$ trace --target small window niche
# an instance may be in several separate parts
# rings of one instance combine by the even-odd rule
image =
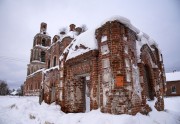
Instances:
[[[63,76],[63,71],[61,69],[60,74],[60,78],[64,77]]]
[[[61,61],[61,63],[60,67],[63,68],[64,66],[63,61]]]
[[[107,82],[105,83],[110,82],[111,82],[112,77],[111,76],[111,72],[109,68],[107,68],[103,70],[103,76],[102,74],[103,80],[103,82]]]
[[[123,36],[123,40],[126,41],[127,41],[127,38],[124,34]]]
[[[131,82],[131,74],[129,70],[130,69],[126,69],[126,80],[127,82]]]
[[[108,54],[109,52],[109,50],[108,45],[105,45],[101,46],[101,51],[102,55]]]
[[[108,41],[107,40],[107,36],[102,36],[101,41],[102,42]]]
[[[128,58],[125,59],[125,64],[126,68],[130,68],[130,62]]]
[[[47,41],[43,38],[42,41],[42,46],[46,46],[45,42]]]
[[[41,62],[45,62],[45,52],[43,50],[41,53]]]
[[[109,68],[110,67],[110,63],[109,58],[105,58],[107,59],[102,59],[102,68]]]
[[[62,80],[60,80],[60,87],[63,87]]]
[[[125,44],[124,51],[127,55],[128,53],[128,46],[126,45]]]
[[[50,60],[48,60],[48,68],[50,68]]]
[[[53,66],[56,66],[56,56],[54,57]]]

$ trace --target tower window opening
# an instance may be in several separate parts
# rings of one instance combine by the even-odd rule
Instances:
[[[56,66],[56,57],[54,57],[54,61],[53,66]]]
[[[41,53],[41,62],[45,62],[45,52],[43,50]]]
[[[42,46],[45,46],[45,41],[46,41],[43,37],[42,42]]]
[[[48,68],[50,68],[50,60],[48,60]]]

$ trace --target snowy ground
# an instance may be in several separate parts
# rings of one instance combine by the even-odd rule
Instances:
[[[153,110],[154,111],[150,112],[148,116],[143,115],[139,113],[134,116],[124,114],[122,115],[113,115],[101,113],[100,110],[94,110],[90,112],[86,113],[82,113],[74,114],[72,113],[66,114],[61,111],[60,112],[60,107],[54,104],[48,105],[44,103],[41,104],[43,105],[39,105],[38,101],[38,97],[28,97],[6,96],[0,96],[0,124],[180,124],[180,97],[177,97],[165,98],[165,111],[159,112],[155,110],[153,106],[154,102],[155,101],[149,102],[149,104]]]

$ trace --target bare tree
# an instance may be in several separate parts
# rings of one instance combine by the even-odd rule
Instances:
[[[0,80],[0,95],[8,95],[9,94],[9,90],[8,85],[6,82],[7,81]]]

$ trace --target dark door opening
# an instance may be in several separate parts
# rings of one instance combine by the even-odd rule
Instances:
[[[145,93],[147,97],[148,100],[154,100],[153,89],[153,87],[152,82],[153,84],[152,79],[152,75],[151,75],[149,67],[146,65],[144,67],[144,75],[145,89]]]

